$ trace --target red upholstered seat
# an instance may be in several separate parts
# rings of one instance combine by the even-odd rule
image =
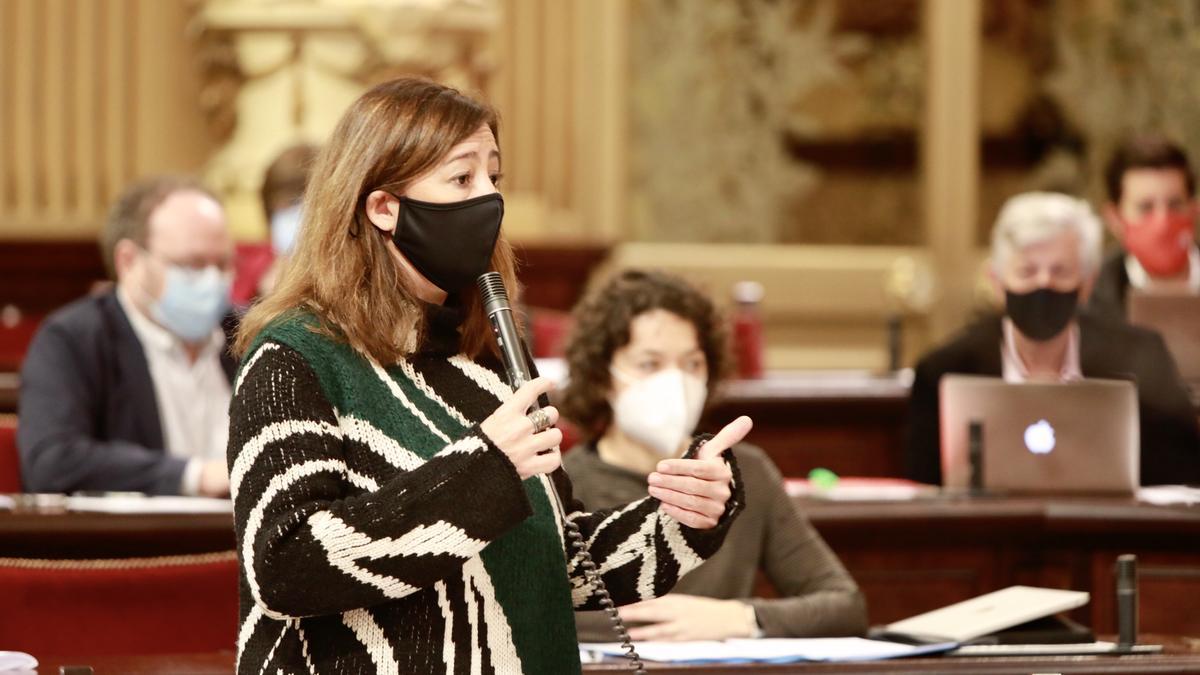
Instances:
[[[9,415],[0,415],[0,494],[22,492],[22,487],[20,473],[19,459],[16,442],[16,431],[17,417]]]
[[[85,654],[98,656],[208,652],[236,649],[238,565],[234,551],[197,555],[111,560],[39,560],[0,558],[0,650],[16,650],[44,656]]]

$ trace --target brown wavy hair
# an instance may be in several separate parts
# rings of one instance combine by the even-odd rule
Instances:
[[[384,364],[395,363],[415,349],[425,328],[421,305],[389,251],[390,238],[368,222],[364,200],[372,190],[385,189],[401,195],[414,181],[436,167],[449,151],[486,124],[499,140],[499,117],[494,109],[451,88],[424,79],[402,78],[373,87],[350,106],[316,159],[304,198],[303,219],[295,249],[274,291],[252,307],[241,322],[233,350],[243,357],[257,335],[274,321],[299,311],[311,312],[320,320],[319,332],[349,343],[354,349]],[[464,293],[461,299],[465,315],[460,346],[463,353],[475,358],[487,348],[496,353],[488,322],[474,293]],[[501,274],[514,303],[519,292],[512,249],[502,235],[497,242],[490,267]]]
[[[629,344],[631,324],[635,318],[646,312],[658,309],[666,310],[690,322],[696,329],[699,345],[706,359],[709,389],[724,376],[727,366],[725,322],[707,295],[679,277],[657,271],[628,270],[620,273],[579,304],[574,311],[574,325],[566,347],[569,381],[562,394],[560,409],[563,415],[574,422],[589,440],[604,435],[612,420],[612,412],[608,399],[611,388],[610,366],[615,352]]]

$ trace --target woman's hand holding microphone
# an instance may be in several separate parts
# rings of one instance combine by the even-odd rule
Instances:
[[[528,382],[519,388],[480,425],[482,431],[512,462],[522,480],[535,475],[553,473],[561,464],[561,453],[558,448],[563,439],[562,432],[553,426],[560,416],[554,407],[548,406],[527,414],[527,410],[536,402],[539,396],[552,390],[555,384],[543,376]]]

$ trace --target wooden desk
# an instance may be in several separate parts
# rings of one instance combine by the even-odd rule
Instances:
[[[714,431],[740,415],[750,415],[756,424],[750,440],[765,450],[785,476],[802,477],[815,467],[824,467],[840,475],[898,477],[903,475],[903,455],[908,407],[909,381],[903,376],[873,376],[863,373],[779,372],[759,380],[735,380],[723,384],[713,405],[705,417],[702,428]]]
[[[1122,499],[1017,498],[1001,499],[942,499],[907,502],[843,503],[802,500],[798,502],[865,591],[871,624],[887,623],[1011,585],[1020,584],[1090,591],[1091,603],[1074,614],[1076,619],[1100,632],[1115,631],[1113,563],[1120,553],[1138,554],[1141,631],[1200,636],[1200,558],[1200,507],[1159,507]]]
[[[1075,618],[1101,632],[1115,631],[1112,566],[1118,554],[1130,552],[1139,556],[1142,631],[1178,635],[1200,635],[1200,580],[1200,507],[1157,507],[1120,499],[1013,498],[1009,499],[937,499],[911,502],[841,503],[801,500],[801,506],[852,573],[866,594],[872,624],[886,623],[1017,583],[1091,591],[1091,604],[1075,613]],[[0,512],[0,556],[64,558],[134,557],[222,551],[235,548],[229,515],[110,515],[29,508]]]
[[[227,514],[108,514],[64,511],[61,507],[20,506],[15,510],[0,510],[0,556],[9,557],[67,559],[144,557],[226,551],[236,548],[231,516]]]
[[[781,675],[785,673],[855,673],[861,675],[899,673],[998,675],[1002,674],[1027,675],[1032,672],[1128,674],[1175,673],[1200,673],[1200,641],[1147,635],[1147,642],[1165,644],[1166,653],[1150,656],[1092,657],[1018,657],[983,659],[922,658],[860,663],[827,664],[813,663],[778,665],[736,665],[678,666],[648,663],[647,670],[661,675],[697,675],[734,672],[739,673]],[[43,657],[38,672],[42,675],[57,675],[60,665],[91,665],[96,675],[176,675],[180,673],[195,675],[232,675],[235,656],[230,652],[211,654],[127,657]],[[585,664],[583,673],[628,673],[630,668],[625,663]]]

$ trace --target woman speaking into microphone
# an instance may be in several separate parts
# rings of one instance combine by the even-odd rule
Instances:
[[[657,472],[672,487],[615,510],[584,514],[560,465],[556,409],[528,410],[552,384],[537,378],[513,392],[500,374],[496,346],[473,286],[480,273],[497,271],[515,292],[513,253],[503,236],[497,115],[489,106],[425,79],[400,79],[374,87],[349,107],[313,167],[295,251],[274,292],[252,308],[243,320],[236,347],[242,357],[230,414],[229,463],[241,573],[237,672],[394,673],[478,672],[559,674],[580,670],[572,609],[597,609],[608,602],[587,574],[593,567],[565,545],[563,514],[580,529],[600,578],[617,605],[653,598],[717,550],[744,500],[729,448],[749,431],[749,419],[741,418],[699,448],[694,459],[664,460]]]

